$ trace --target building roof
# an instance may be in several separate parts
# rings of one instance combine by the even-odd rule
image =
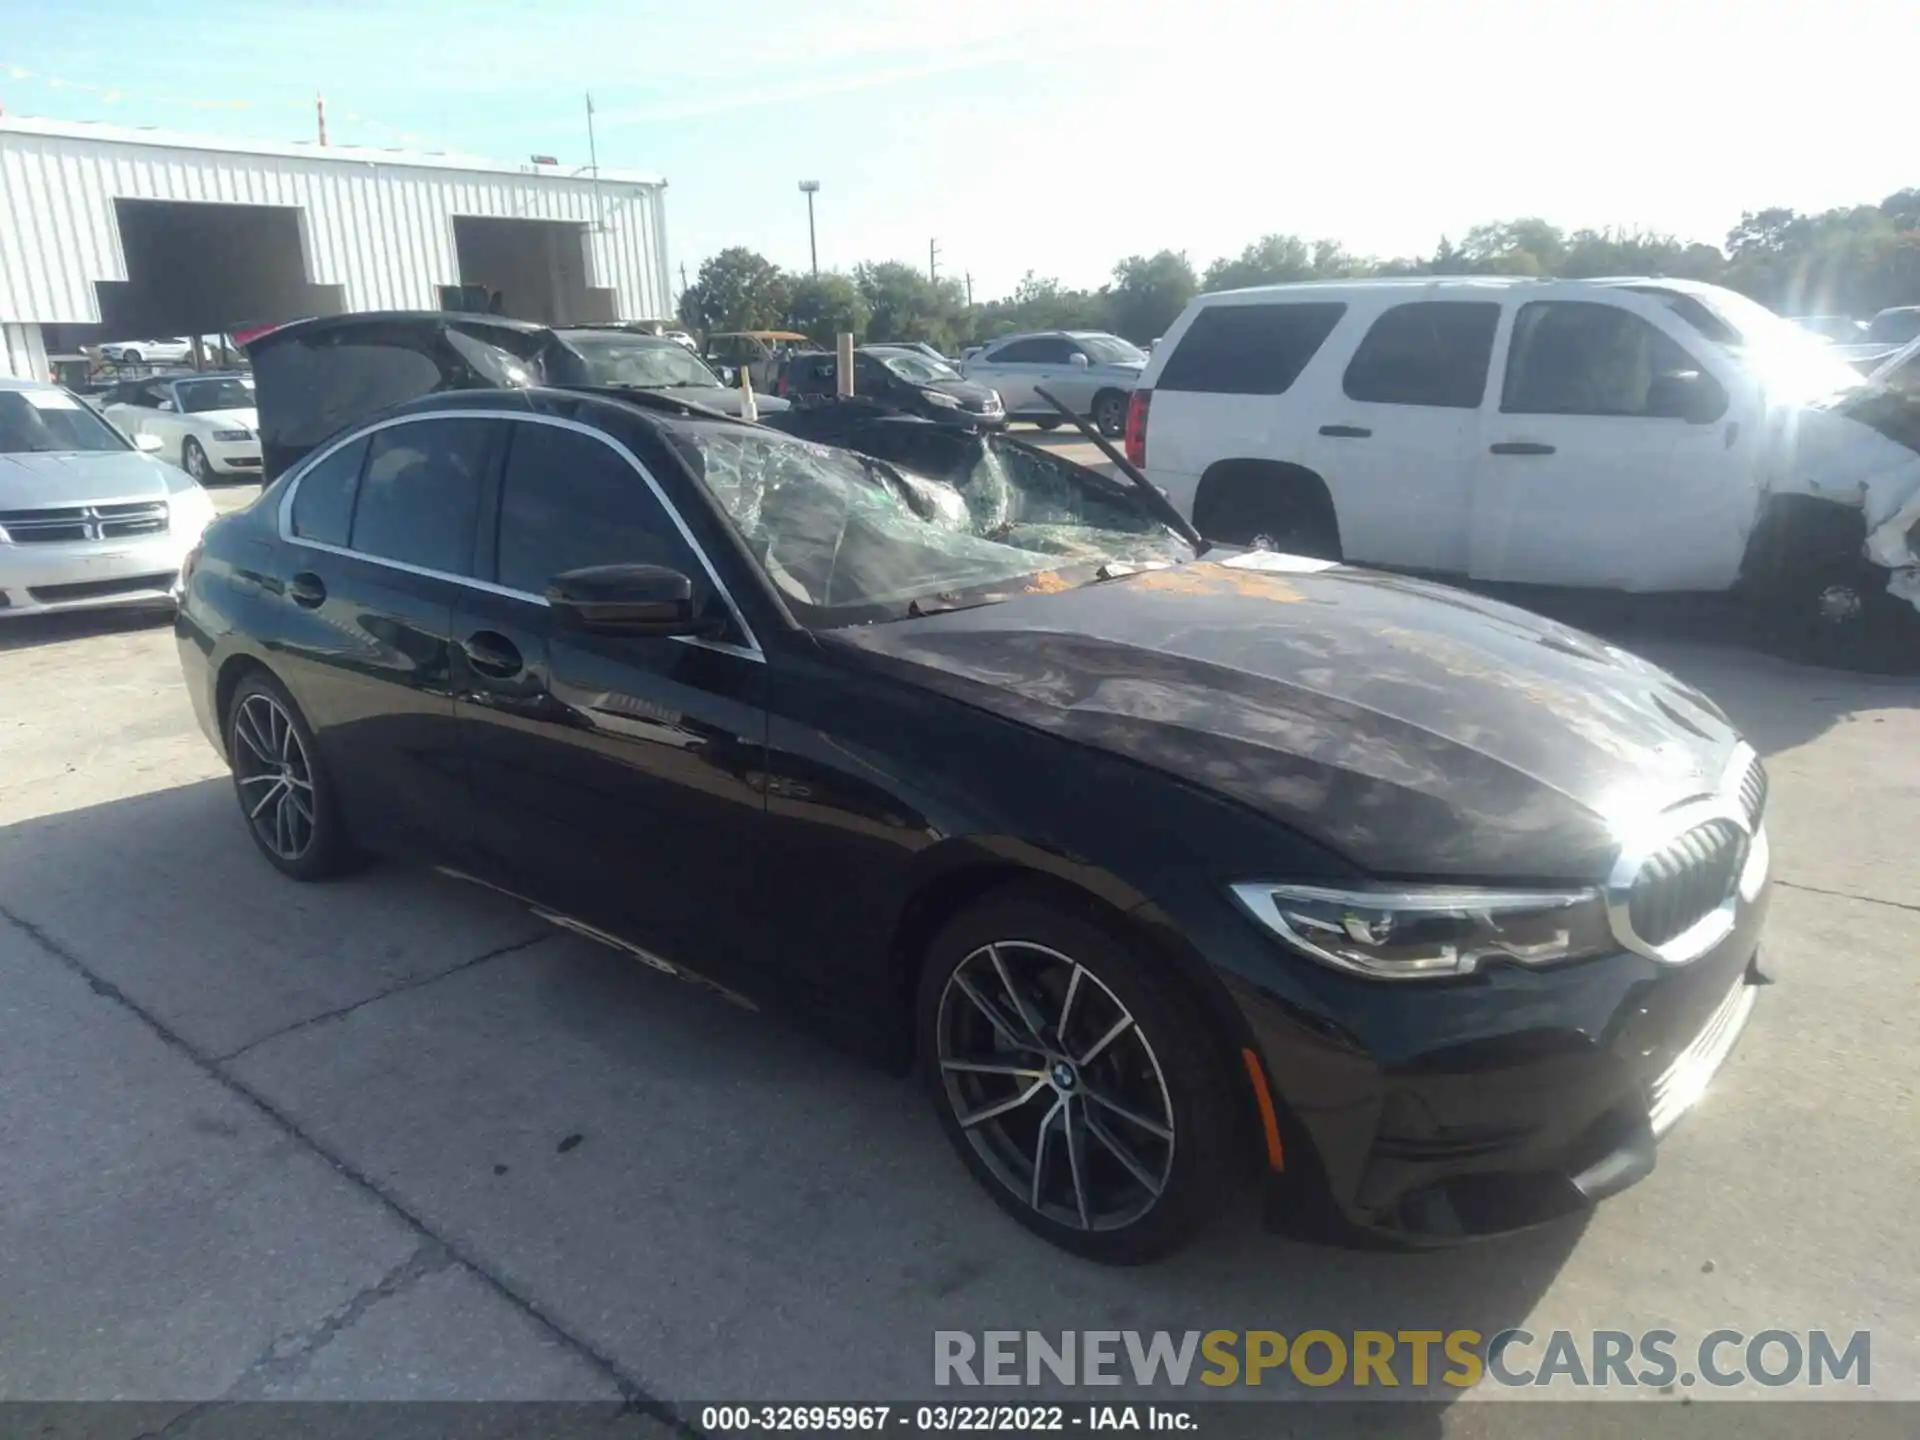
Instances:
[[[452,153],[269,140],[235,139],[155,128],[6,116],[0,118],[0,137],[15,134],[95,142],[105,145],[135,145],[233,155],[273,156],[349,165],[418,168],[576,182],[590,177],[587,167],[550,166],[508,162]],[[658,174],[602,167],[596,178],[610,184],[665,186],[666,180]]]

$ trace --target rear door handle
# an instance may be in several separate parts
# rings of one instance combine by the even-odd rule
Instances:
[[[287,596],[296,604],[309,609],[318,608],[326,599],[325,586],[317,575],[310,572],[299,572],[292,576],[286,587]]]
[[[1498,455],[1547,455],[1555,453],[1555,446],[1533,442],[1501,442],[1490,445],[1490,453]]]
[[[471,668],[480,675],[495,679],[509,679],[520,673],[524,665],[523,659],[518,649],[505,637],[494,632],[480,631],[461,642],[461,648]]]
[[[1345,425],[1330,424],[1319,427],[1318,433],[1322,436],[1336,438],[1370,438],[1372,434],[1371,428]]]

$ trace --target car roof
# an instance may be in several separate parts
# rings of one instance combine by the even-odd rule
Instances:
[[[681,350],[685,348],[666,336],[612,326],[574,326],[554,329],[553,333],[563,340],[571,340],[577,337],[590,340],[603,340],[616,338],[672,347]]]
[[[1721,291],[1724,287],[1696,280],[1658,275],[1567,278],[1499,275],[1430,275],[1291,282],[1211,292],[1196,297],[1196,304],[1250,304],[1269,299],[1314,299],[1337,300],[1385,292],[1452,291],[1501,291],[1520,288],[1558,288],[1595,289],[1655,287],[1680,293],[1703,294]]]
[[[16,392],[34,390],[59,390],[65,388],[51,382],[0,375],[0,392]]]
[[[276,346],[290,339],[376,326],[414,325],[421,326],[452,324],[473,331],[491,331],[523,337],[537,336],[550,333],[552,327],[478,312],[427,310],[390,310],[354,312],[296,320],[277,327],[250,340],[245,349]]]

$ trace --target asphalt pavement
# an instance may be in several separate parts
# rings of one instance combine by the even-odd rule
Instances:
[[[1011,1224],[964,1175],[918,1093],[767,1017],[746,1014],[449,879],[391,864],[334,885],[298,887],[269,870],[245,837],[221,763],[193,725],[165,623],[110,615],[0,625],[0,1381],[0,1400],[126,1399],[162,1402],[191,1421],[200,1402],[250,1398],[624,1399],[665,1420],[701,1401],[930,1397],[935,1329],[1496,1329],[1871,1330],[1874,1394],[1920,1399],[1920,1289],[1912,1256],[1920,1205],[1920,684],[1800,668],[1753,654],[1711,627],[1634,626],[1630,642],[1717,698],[1768,760],[1776,889],[1754,1022],[1703,1104],[1665,1143],[1654,1175],[1581,1221],[1456,1251],[1408,1256],[1318,1249],[1261,1234],[1242,1206],[1194,1249],[1151,1269],[1105,1270],[1056,1253]],[[1788,1407],[1772,1407],[1751,1432],[1795,1434]],[[1477,1404],[1446,1412],[1447,1433],[1475,1434]]]

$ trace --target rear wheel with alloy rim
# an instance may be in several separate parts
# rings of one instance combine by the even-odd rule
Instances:
[[[182,452],[182,468],[197,482],[203,484],[207,481],[210,469],[204,450],[196,439],[188,437],[183,441]]]
[[[338,819],[338,809],[317,759],[313,736],[290,696],[270,676],[258,671],[243,678],[233,694],[227,720],[228,754],[240,807],[254,841],[268,861],[284,873],[299,880],[318,880],[352,869],[356,856]]]
[[[1210,1034],[1178,979],[1119,928],[1046,891],[1021,889],[992,895],[951,922],[934,946],[920,989],[920,1053],[923,1072],[955,1150],[997,1203],[1042,1237],[1077,1254],[1115,1263],[1138,1263],[1163,1255],[1192,1239],[1239,1172],[1231,1159],[1242,1098],[1231,1091],[1225,1048]]]
[[[1101,434],[1108,437],[1121,436],[1124,431],[1129,401],[1127,395],[1115,390],[1106,390],[1096,396],[1092,408],[1092,421]]]

